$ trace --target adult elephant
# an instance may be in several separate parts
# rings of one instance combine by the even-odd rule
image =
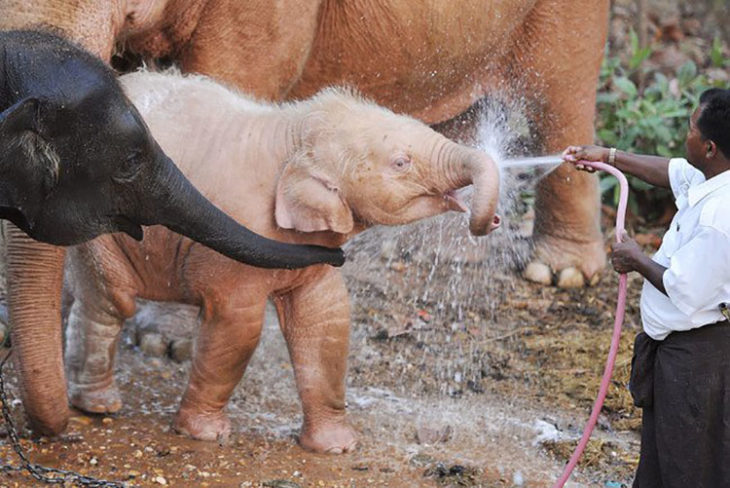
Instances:
[[[474,122],[469,109],[492,92],[526,96],[531,118],[548,152],[592,141],[596,82],[608,24],[608,0],[426,0],[419,2],[404,0],[305,0],[127,0],[102,2],[95,0],[0,0],[0,28],[49,27],[59,30],[108,61],[116,50],[128,50],[149,58],[175,59],[184,71],[202,72],[264,99],[277,100],[309,96],[326,84],[354,84],[367,97],[398,112],[408,113],[453,135],[454,130],[467,130]],[[553,280],[551,271],[559,272],[559,284],[580,284],[596,275],[605,263],[599,221],[597,178],[564,166],[542,181],[538,191],[535,230],[535,261],[526,268],[528,277],[548,284]],[[46,329],[58,327],[63,250],[32,242],[15,232],[8,240],[9,299],[14,327]],[[46,434],[64,429],[66,412],[33,420]],[[59,388],[41,389],[38,401],[58,399]]]

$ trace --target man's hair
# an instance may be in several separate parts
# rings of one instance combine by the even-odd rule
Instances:
[[[725,157],[730,157],[730,89],[711,88],[705,91],[701,94],[699,103],[700,109],[700,114],[697,122],[697,126],[703,138],[711,140],[714,142]]]

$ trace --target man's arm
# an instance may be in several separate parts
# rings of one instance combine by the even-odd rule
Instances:
[[[670,188],[669,174],[668,169],[670,159],[658,156],[632,154],[624,151],[616,151],[615,162],[614,166],[621,171],[632,175],[652,185],[664,188]]]
[[[668,295],[663,282],[663,276],[667,268],[653,261],[649,256],[642,254],[642,259],[636,263],[636,271],[649,281],[652,285],[665,295]]]
[[[670,188],[670,184],[668,171],[669,159],[660,156],[640,155],[630,153],[623,151],[616,151],[613,165],[622,172],[630,174],[652,185],[665,188]],[[610,149],[598,146],[569,146],[563,153],[564,160],[575,164],[578,169],[586,169],[583,165],[577,164],[582,160],[603,162],[609,164]]]
[[[644,253],[635,241],[630,239],[625,232],[622,238],[622,242],[614,244],[612,248],[611,262],[615,270],[620,273],[627,273],[633,271],[637,271],[662,293],[667,295],[663,280],[663,275],[667,268],[657,263]]]

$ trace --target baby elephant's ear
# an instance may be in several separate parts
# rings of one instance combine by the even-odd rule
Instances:
[[[57,182],[59,175],[60,158],[52,145],[40,135],[42,113],[47,113],[50,108],[49,102],[35,98],[27,98],[22,100],[0,113],[0,150],[7,151],[9,147],[15,147],[22,148],[22,157],[13,159],[12,163],[17,169],[22,167],[22,171],[17,174],[24,174],[29,171],[33,172],[34,182],[40,183],[46,192],[50,192]],[[3,171],[10,171],[10,167],[3,167]],[[3,161],[3,166],[10,163],[7,161]]]
[[[353,214],[333,180],[328,175],[313,168],[309,158],[306,154],[300,153],[289,160],[283,170],[278,182],[275,206],[275,216],[278,227],[289,229],[294,229],[302,232],[329,231],[344,234],[351,232],[354,226]]]

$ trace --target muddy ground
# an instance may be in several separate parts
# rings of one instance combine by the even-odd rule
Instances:
[[[74,415],[66,435],[60,439],[22,440],[33,461],[139,486],[408,487],[430,486],[549,487],[559,474],[589,414],[608,349],[616,297],[617,277],[607,270],[597,285],[576,291],[532,285],[519,278],[519,268],[528,255],[531,213],[527,204],[516,209],[499,233],[478,241],[468,238],[464,218],[452,216],[398,229],[371,229],[350,245],[345,270],[352,299],[353,324],[347,394],[350,419],[362,435],[359,450],[339,457],[306,453],[296,443],[301,416],[290,364],[272,309],[267,315],[264,337],[228,408],[235,427],[231,442],[225,446],[188,440],[172,432],[169,426],[183,391],[190,363],[145,355],[138,348],[134,323],[127,326],[115,371],[126,405],[114,416]],[[619,486],[630,481],[638,456],[638,419],[626,390],[632,339],[637,330],[639,280],[631,279],[628,314],[614,380],[594,438],[570,486]],[[26,474],[0,474],[0,486],[37,486]],[[5,372],[12,398],[18,398],[14,370],[8,365]],[[2,459],[18,462],[5,437],[0,447]],[[165,335],[194,336],[193,327],[179,325]],[[22,425],[22,408],[17,400],[12,402],[15,420]],[[609,229],[611,214],[607,208],[605,218]]]

